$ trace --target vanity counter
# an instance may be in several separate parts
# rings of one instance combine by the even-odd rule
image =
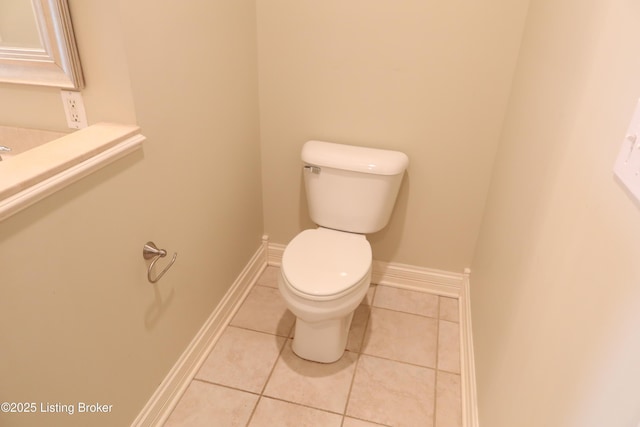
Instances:
[[[99,123],[52,140],[25,151],[19,148],[15,151],[23,151],[0,162],[0,221],[49,195],[118,159],[140,148],[145,139],[138,126],[107,123]],[[2,141],[0,145],[12,146],[11,141]],[[16,147],[28,145],[16,141]]]

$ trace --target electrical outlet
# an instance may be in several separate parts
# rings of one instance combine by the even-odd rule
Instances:
[[[87,120],[81,93],[77,91],[62,90],[61,95],[66,116],[67,122],[69,128],[78,129],[87,127]]]

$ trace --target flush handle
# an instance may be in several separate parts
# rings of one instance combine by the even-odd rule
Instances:
[[[321,168],[317,166],[307,165],[305,165],[304,168],[305,171],[308,171],[314,174],[318,174],[321,172]]]

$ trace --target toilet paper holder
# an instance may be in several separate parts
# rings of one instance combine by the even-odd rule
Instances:
[[[165,257],[167,253],[165,249],[159,249],[151,240],[144,245],[143,250],[143,256],[145,260],[152,260],[148,268],[148,272],[147,277],[149,282],[154,283],[158,282],[174,263],[177,257],[177,253],[174,254],[171,260],[167,266],[154,278],[152,276],[152,271],[157,261],[161,258]]]

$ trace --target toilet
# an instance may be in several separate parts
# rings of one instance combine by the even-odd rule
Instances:
[[[408,156],[401,152],[309,140],[304,145],[301,153],[306,194],[310,216],[317,228],[304,230],[292,239],[284,251],[278,285],[287,307],[296,317],[295,329],[292,347],[295,354],[304,359],[325,363],[335,362],[340,359],[345,350],[353,313],[369,290],[372,268],[372,251],[365,235],[379,231],[388,224],[404,173],[408,165]]]

